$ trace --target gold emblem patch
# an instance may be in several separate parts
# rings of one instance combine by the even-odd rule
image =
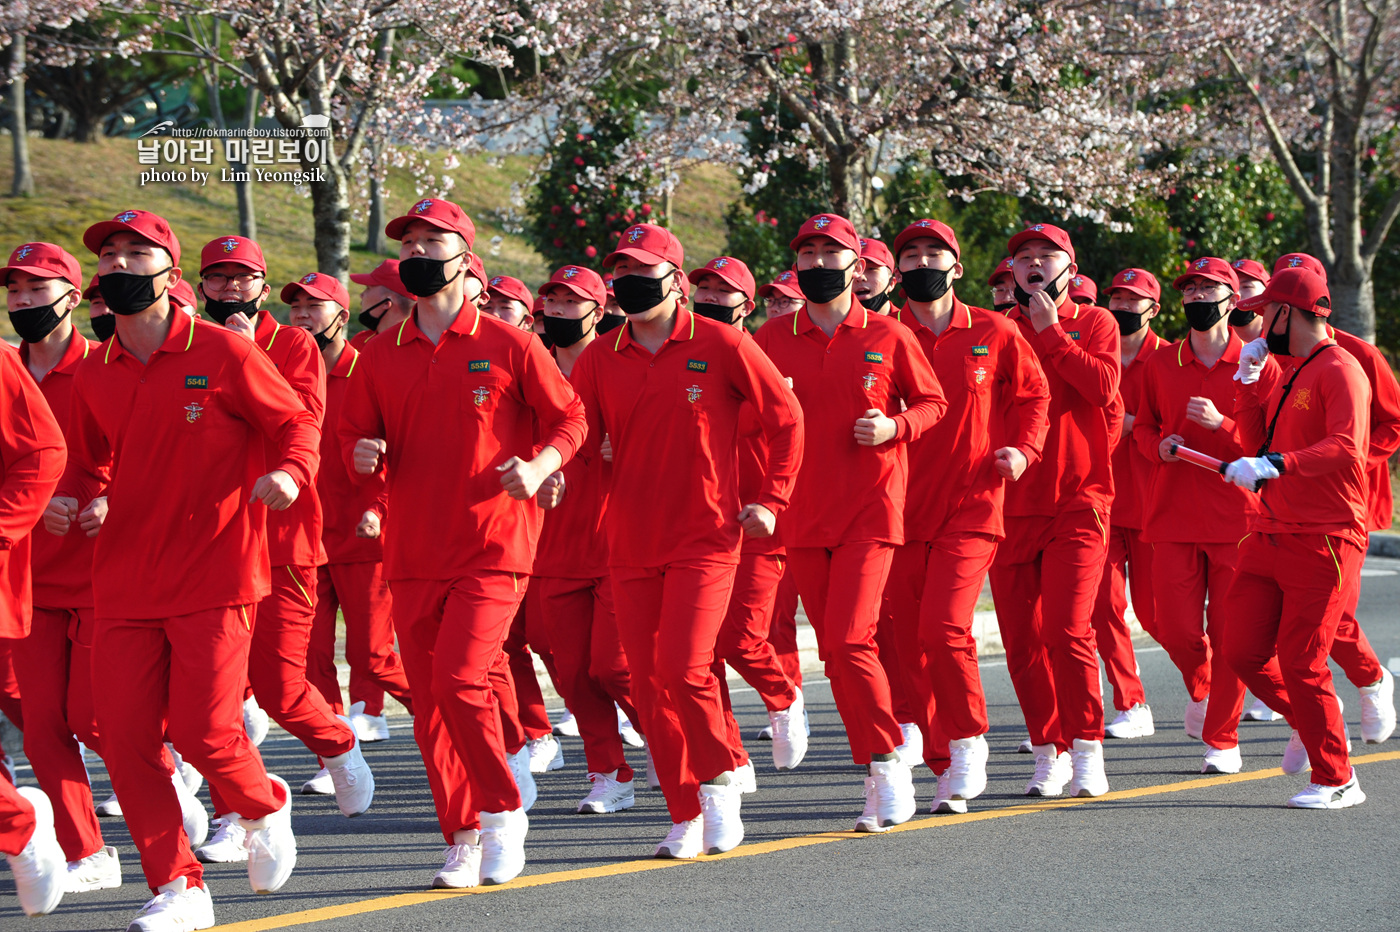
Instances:
[[[476,406],[482,406],[491,395],[491,391],[489,388],[481,387],[473,390],[474,402]]]
[[[1296,410],[1310,410],[1311,393],[1309,388],[1301,388],[1298,392],[1292,405]]]
[[[700,400],[703,390],[702,388],[697,385],[693,385],[686,389],[688,400],[692,404],[696,403]]]
[[[185,406],[186,416],[187,422],[194,423],[201,417],[204,410],[202,406],[196,403]]]

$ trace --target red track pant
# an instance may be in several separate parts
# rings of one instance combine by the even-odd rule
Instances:
[[[889,681],[880,663],[875,638],[884,588],[888,577],[894,548],[889,544],[865,541],[842,544],[834,548],[788,548],[789,562],[803,602],[817,638],[820,655],[845,727],[855,764],[868,764],[873,754],[891,754],[904,740],[892,708]]]
[[[505,669],[502,647],[525,590],[526,579],[509,572],[482,571],[453,580],[393,580],[396,624],[400,632],[400,649],[415,702],[414,732],[426,769],[441,827],[449,845],[456,830],[477,828],[479,811],[496,812],[520,809],[520,795],[506,761],[497,688],[492,681],[492,668]]]
[[[1282,714],[1297,731],[1308,753],[1313,770],[1312,782],[1328,786],[1343,786],[1351,776],[1345,729],[1327,662],[1343,613],[1355,600],[1363,551],[1343,538],[1320,535],[1253,533],[1243,542],[1237,576],[1225,601],[1230,627],[1225,645],[1226,657],[1250,691],[1274,710]]]
[[[688,821],[699,816],[698,784],[743,764],[742,749],[732,748],[713,665],[717,638],[729,603],[736,567],[731,563],[694,561],[653,568],[614,567],[611,575],[618,627],[632,677],[633,698],[640,714],[672,822]]]
[[[517,698],[517,717],[528,741],[550,734],[552,730],[539,684],[532,653],[539,655],[552,682],[556,680],[554,664],[544,619],[539,612],[531,609],[532,600],[528,591],[515,617],[504,647]]]
[[[1088,508],[1049,516],[1017,516],[1005,518],[1006,538],[1001,544],[989,575],[1011,676],[1034,745],[1053,744],[1066,751],[1074,739],[1103,740],[1103,708],[1099,685],[1097,653],[1091,617],[1107,551],[1107,520]]]
[[[1382,677],[1383,673],[1379,659],[1355,616],[1360,590],[1359,575],[1361,564],[1357,565],[1358,578],[1352,599],[1343,613],[1331,651],[1331,657],[1338,665],[1351,683],[1359,688],[1376,684]]]
[[[30,636],[14,642],[15,665],[25,714],[24,748],[41,788],[53,804],[56,835],[67,860],[74,861],[98,852],[104,845],[78,741],[100,754],[92,692],[92,639],[96,623],[91,608],[67,611],[34,607]]]
[[[797,637],[797,624],[796,619],[799,599],[791,568],[787,566],[777,589],[772,621],[770,626],[769,641],[775,652],[776,659],[786,675],[796,688],[802,688],[802,675],[800,655]]]
[[[621,707],[635,726],[643,725],[631,700],[631,678],[617,628],[611,585],[609,578],[577,579],[537,577],[532,579],[527,598],[537,600],[537,610],[546,623],[548,639],[559,678],[555,684],[563,693],[578,724],[589,773],[609,773],[617,769],[620,782],[631,778],[632,772],[625,759],[623,744],[618,731],[614,703]]]
[[[1238,724],[1242,710],[1245,688],[1230,666],[1222,646],[1229,640],[1232,617],[1227,610],[1227,597],[1236,575],[1239,557],[1239,544],[1159,542],[1155,546],[1154,562],[1158,639],[1179,669],[1191,700],[1198,701],[1210,696],[1202,739],[1212,747],[1226,749],[1238,746]]]
[[[96,706],[98,731],[103,736],[103,756],[151,890],[184,875],[191,885],[202,885],[202,867],[193,855],[184,832],[179,802],[171,781],[172,765],[163,745],[167,735],[185,760],[196,768],[228,805],[222,812],[233,811],[255,821],[285,804],[281,789],[269,780],[261,757],[243,729],[242,703],[253,635],[253,606],[211,609],[167,619],[97,619],[93,651],[102,661],[92,665],[93,693],[102,699]]]
[[[891,569],[881,600],[880,611],[875,634],[875,639],[879,661],[885,672],[890,691],[892,711],[897,721],[903,724],[917,724],[926,717],[927,711],[919,708],[918,691],[912,683],[906,681],[906,666],[900,655],[900,645],[895,633],[893,588],[900,587],[895,578],[901,570],[897,547],[891,562]],[[906,571],[913,569],[906,561]]]
[[[24,726],[19,685],[15,672],[12,646],[15,642],[11,639],[0,638],[0,712],[18,729],[23,731]]]
[[[1104,662],[1108,679],[1113,688],[1113,703],[1119,712],[1146,701],[1145,692],[1138,673],[1130,631],[1126,620],[1127,592],[1130,586],[1134,611],[1144,630],[1157,640],[1157,629],[1153,589],[1153,546],[1143,541],[1140,530],[1115,526],[1110,527],[1107,555],[1092,615],[1092,622],[1099,654]]]
[[[18,855],[27,845],[36,827],[36,816],[34,808],[16,789],[8,780],[0,779],[0,853],[11,856]]]
[[[308,677],[337,715],[345,714],[335,663],[336,617],[338,608],[343,614],[346,632],[345,657],[350,668],[349,693],[351,703],[364,702],[364,715],[375,716],[382,715],[386,691],[412,712],[412,700],[402,662],[395,648],[395,633],[392,618],[392,598],[379,561],[323,565],[317,571],[316,608],[308,656]]]
[[[769,637],[778,588],[784,573],[786,560],[782,555],[742,554],[728,607],[717,642],[715,672],[722,685],[725,680],[724,664],[728,664],[756,691],[770,712],[786,710],[796,699],[796,687],[783,670]],[[723,688],[726,709],[729,707],[727,688]]]

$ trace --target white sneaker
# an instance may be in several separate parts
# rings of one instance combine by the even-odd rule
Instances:
[[[951,767],[938,776],[935,800],[930,810],[933,813],[949,813],[964,814],[968,811],[966,800],[952,797],[950,787],[951,775]]]
[[[760,729],[755,735],[755,740],[766,741],[773,741],[773,727],[771,723],[770,724]]]
[[[373,717],[364,713],[365,704],[362,700],[350,705],[348,720],[357,737],[361,743],[372,743],[389,740],[391,736],[386,716],[382,714]]]
[[[1184,729],[1187,736],[1197,740],[1202,739],[1206,714],[1209,700],[1208,696],[1200,701],[1188,699],[1184,716]]]
[[[987,783],[986,767],[989,757],[989,748],[984,735],[970,738],[950,740],[950,765],[941,776],[939,788],[941,794],[946,781],[949,798],[964,801],[977,798],[985,790]]]
[[[879,823],[877,797],[874,777],[868,774],[864,777],[863,796],[864,804],[862,813],[856,821],[853,831],[867,833],[881,833],[888,830]]]
[[[618,732],[626,746],[638,749],[642,748],[645,744],[644,738],[635,728],[620,707],[616,707],[618,722]]]
[[[538,797],[538,790],[530,769],[529,742],[514,754],[507,753],[506,761],[516,782],[522,805],[522,810],[528,812],[534,805]]]
[[[65,892],[71,894],[117,888],[121,886],[121,873],[117,848],[110,846],[106,846],[93,854],[79,860],[67,863]]]
[[[1359,805],[1365,801],[1366,797],[1360,786],[1353,767],[1349,782],[1339,787],[1310,784],[1303,790],[1292,797],[1287,804],[1289,808],[1336,809],[1348,808]]]
[[[808,710],[806,709],[804,703],[803,718],[803,724],[805,735],[810,738],[811,734],[810,720]]]
[[[306,781],[301,788],[301,795],[310,795],[331,796],[335,795],[335,787],[327,768],[322,767],[316,775]]]
[[[908,821],[917,811],[911,766],[897,759],[890,761],[874,761],[870,765],[876,799],[877,818],[882,828]]]
[[[1105,737],[1117,739],[1131,739],[1152,736],[1155,732],[1155,725],[1150,707],[1143,703],[1138,703],[1128,709],[1118,713],[1112,722],[1105,727]]]
[[[365,812],[372,805],[375,789],[375,781],[371,770],[362,755],[359,739],[356,734],[351,750],[344,754],[323,759],[333,784],[338,807],[345,817],[355,817]],[[342,716],[337,716],[348,725],[348,721]]]
[[[1242,768],[1242,757],[1238,746],[1226,749],[1220,749],[1207,745],[1200,771],[1203,774],[1235,774],[1240,772]]]
[[[724,785],[702,784],[698,790],[702,812],[701,816],[703,848],[706,854],[718,854],[731,850],[743,841],[744,829],[740,814],[742,795],[737,785],[732,783]]]
[[[529,756],[529,768],[532,774],[540,774],[561,769],[565,766],[565,762],[562,750],[562,744],[550,733],[539,738],[528,740],[527,745]]]
[[[1394,679],[1389,670],[1382,668],[1382,677],[1378,683],[1360,688],[1361,704],[1361,734],[1364,742],[1368,744],[1378,744],[1384,742],[1395,732],[1397,725],[1397,712],[1394,700]]]
[[[755,769],[750,759],[732,772],[735,784],[741,794],[755,793],[757,789]]]
[[[1017,746],[1017,753],[1022,754],[1030,754],[1034,753],[1033,746],[1029,737],[1027,737]]]
[[[159,893],[148,901],[128,927],[126,932],[185,932],[210,928],[216,924],[211,899],[206,887],[188,887],[184,890]]]
[[[911,768],[923,764],[923,739],[922,734],[917,725],[912,723],[901,723],[900,727],[903,738],[903,743],[894,749],[901,759]]]
[[[579,737],[580,735],[577,721],[572,712],[566,707],[563,711],[562,715],[557,723],[555,723],[552,730],[555,735],[560,736]]]
[[[1054,744],[1032,746],[1035,754],[1035,774],[1025,787],[1024,796],[1054,797],[1062,795],[1065,786],[1074,774],[1070,756],[1067,752],[1057,752]]]
[[[202,804],[188,789],[180,774],[176,772],[171,774],[171,781],[179,800],[184,829],[191,848],[196,848],[203,844],[208,836],[208,816]]]
[[[590,773],[588,776],[593,785],[588,795],[578,805],[577,812],[581,814],[588,813],[599,814],[615,812],[634,807],[635,802],[634,781],[630,780],[623,782],[617,780],[617,770],[607,773]]]
[[[651,749],[647,747],[647,784],[649,788],[656,789],[660,787],[659,777],[656,770]]]
[[[1262,700],[1256,699],[1242,717],[1246,721],[1269,722],[1281,720],[1283,716],[1269,708]]]
[[[95,806],[96,814],[100,817],[121,817],[123,813],[118,798],[114,792],[105,801]]]
[[[1297,730],[1293,730],[1282,757],[1281,767],[1285,774],[1298,774],[1311,769],[1309,756]]]
[[[291,824],[292,795],[286,782],[278,776],[269,774],[269,779],[283,788],[286,793],[286,801],[282,808],[255,821],[240,817],[240,824],[247,831],[248,869],[249,882],[254,893],[261,894],[276,892],[287,882],[295,866],[297,855],[296,843]]]
[[[521,874],[526,862],[524,848],[525,839],[528,832],[528,818],[523,808],[510,811],[493,813],[480,811],[481,882],[486,885],[504,884]]]
[[[805,712],[805,704],[802,692],[799,688],[796,692],[796,699],[788,709],[768,713],[770,723],[774,767],[779,770],[790,770],[799,765],[807,753],[809,742],[806,734],[802,716]]]
[[[703,816],[698,816],[694,819],[686,822],[673,823],[671,830],[655,850],[654,857],[662,859],[673,859],[686,860],[698,858],[703,852]]]
[[[36,826],[29,841],[19,854],[6,856],[13,875],[17,894],[22,910],[30,917],[51,913],[59,904],[64,894],[67,878],[67,863],[55,835],[52,805],[47,796],[36,787],[17,787],[17,793],[25,798],[35,809]]]
[[[433,889],[460,889],[476,887],[480,884],[482,852],[478,834],[478,842],[449,845],[444,852],[444,866],[435,876],[431,885]]]
[[[176,772],[180,774],[191,795],[197,795],[204,782],[203,776],[195,767],[184,760],[172,743],[166,741],[165,745],[171,755],[175,765]]]
[[[210,842],[195,850],[194,854],[199,861],[206,863],[236,863],[248,861],[247,832],[241,824],[241,817],[235,812],[215,820],[215,830]]]
[[[1089,798],[1101,796],[1109,791],[1109,784],[1105,773],[1102,741],[1093,740],[1074,739],[1071,760],[1073,775],[1070,782],[1070,795],[1079,798]]]
[[[259,746],[265,739],[269,731],[270,721],[266,712],[262,710],[253,695],[244,700],[243,709],[245,731],[254,745]]]

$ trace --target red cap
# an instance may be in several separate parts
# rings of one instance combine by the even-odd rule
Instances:
[[[727,256],[714,258],[701,269],[694,271],[688,276],[697,282],[707,273],[713,273],[731,286],[739,290],[751,301],[755,296],[756,284],[753,276],[747,265],[741,260]]]
[[[440,229],[458,233],[464,238],[469,251],[474,244],[475,230],[473,222],[457,204],[443,199],[425,198],[415,204],[407,214],[393,219],[385,227],[386,235],[393,239],[400,240],[404,230],[409,223],[418,220],[424,221]]]
[[[1093,304],[1097,302],[1098,296],[1098,289],[1096,283],[1086,275],[1078,274],[1069,279],[1069,295],[1072,302],[1079,304]]]
[[[531,305],[531,312],[532,316],[541,314],[543,312],[544,304],[543,298],[539,296],[535,296]]]
[[[348,277],[354,283],[365,286],[382,286],[406,298],[414,299],[403,285],[398,272],[399,260],[388,259],[383,261],[369,273],[352,274]]]
[[[995,285],[999,278],[1013,276],[1014,260],[1008,256],[999,263],[994,269],[988,280],[988,285]]]
[[[317,300],[329,300],[335,302],[341,309],[348,309],[350,301],[347,290],[336,277],[314,271],[283,287],[280,294],[281,302],[289,305],[298,292],[304,292]]]
[[[170,300],[176,305],[194,310],[197,306],[197,300],[192,286],[182,278],[170,290]]]
[[[607,292],[601,277],[591,269],[574,265],[567,265],[558,269],[540,289],[541,300],[546,291],[557,285],[565,288],[580,298],[596,302],[600,307],[606,303]]]
[[[790,243],[790,248],[797,250],[804,241],[817,236],[825,236],[832,239],[844,247],[851,249],[859,254],[861,250],[861,241],[849,219],[834,214],[824,213],[813,216],[804,222],[795,238]]]
[[[1234,294],[1239,292],[1238,277],[1230,264],[1224,260],[1214,257],[1202,257],[1193,261],[1187,272],[1177,277],[1172,284],[1179,292],[1188,280],[1195,278],[1202,278],[1229,286]]]
[[[960,248],[955,233],[948,225],[932,218],[922,218],[905,227],[894,240],[893,253],[896,258],[906,243],[916,238],[927,237],[940,241],[952,251],[960,262]]]
[[[1275,263],[1273,270],[1274,275],[1287,268],[1305,268],[1317,275],[1326,285],[1327,279],[1327,274],[1324,266],[1318,259],[1308,254],[1298,253],[1292,253],[1281,256]]]
[[[19,271],[41,278],[60,278],[66,280],[76,289],[81,290],[83,286],[83,275],[79,261],[65,250],[55,244],[39,242],[22,244],[12,252],[7,266],[0,270],[0,285],[7,285],[10,272]]]
[[[616,249],[604,258],[602,265],[610,269],[624,255],[650,265],[668,262],[680,270],[684,260],[683,247],[677,238],[666,228],[650,223],[637,223],[626,229],[621,235]]]
[[[1008,243],[1007,250],[1013,257],[1022,244],[1036,240],[1044,240],[1067,253],[1072,263],[1076,261],[1074,248],[1069,234],[1061,228],[1050,224],[1039,223],[1029,226],[1024,230],[1012,236]]]
[[[872,263],[894,271],[895,267],[894,258],[890,250],[882,241],[873,239],[860,239],[860,257],[866,260],[868,265]]]
[[[489,284],[484,267],[484,263],[480,256],[474,253],[470,257],[467,268],[466,274],[475,278],[481,283],[483,291],[489,290]]]
[[[1231,265],[1239,277],[1247,277],[1266,285],[1270,282],[1270,274],[1259,261],[1249,259],[1238,259]]]
[[[532,305],[535,296],[524,282],[516,278],[508,276],[493,276],[488,283],[488,291],[493,298],[498,297],[519,301],[528,307]]]
[[[99,280],[99,276],[94,274],[91,279],[89,284],[82,294],[83,299],[91,301],[95,297],[100,297]]]
[[[1330,296],[1326,280],[1307,267],[1284,268],[1275,272],[1263,293],[1240,303],[1238,309],[1261,313],[1266,305],[1275,302],[1313,312],[1322,318],[1331,317]]]
[[[93,254],[99,254],[103,242],[116,232],[131,232],[164,249],[170,254],[173,266],[180,266],[180,244],[167,222],[156,214],[141,210],[125,210],[116,214],[112,220],[99,222],[87,228],[83,236],[83,243]]]
[[[201,252],[200,265],[201,272],[218,263],[233,263],[252,270],[266,273],[267,267],[263,254],[258,244],[252,240],[239,236],[230,235],[212,241],[204,246]]]
[[[785,270],[771,283],[766,285],[759,289],[759,295],[766,299],[778,294],[797,300],[806,301],[805,296],[798,286],[796,273],[791,270]]]
[[[1160,283],[1152,273],[1146,270],[1138,268],[1130,268],[1121,271],[1115,275],[1107,291],[1110,296],[1114,291],[1121,290],[1137,296],[1159,302],[1161,295]]]

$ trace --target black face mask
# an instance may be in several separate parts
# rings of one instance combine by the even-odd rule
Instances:
[[[939,299],[945,295],[950,288],[949,271],[930,268],[916,268],[902,274],[901,285],[911,300],[921,303],[930,303]]]
[[[691,305],[692,310],[698,315],[728,325],[733,325],[739,319],[737,316],[743,306],[731,307],[719,304],[696,302]]]
[[[1228,322],[1229,326],[1239,328],[1248,327],[1254,320],[1256,315],[1253,312],[1236,309],[1230,312]]]
[[[854,263],[841,269],[814,268],[797,271],[799,287],[807,301],[817,304],[829,304],[845,292],[848,286],[846,275],[853,267]]]
[[[115,334],[116,326],[116,317],[110,313],[90,319],[90,323],[95,336],[99,342],[104,342]]]
[[[648,312],[662,303],[667,295],[666,283],[670,276],[669,273],[661,278],[650,278],[635,274],[630,274],[615,278],[612,284],[614,295],[618,304],[625,314],[640,314]]]
[[[1120,335],[1127,336],[1138,332],[1144,326],[1146,311],[1137,313],[1119,310],[1110,310],[1118,325]]]
[[[234,313],[241,313],[246,317],[251,320],[258,311],[258,301],[238,301],[228,302],[205,298],[205,311],[211,319],[223,326]]]
[[[554,345],[554,341],[547,332],[538,334],[537,335],[546,349],[553,349]]]
[[[878,294],[866,296],[859,299],[863,307],[872,312],[879,314],[889,301],[889,295],[886,291]]]
[[[599,335],[605,334],[623,325],[627,319],[625,316],[605,313],[601,320],[596,324],[596,330]]]
[[[74,292],[70,290],[48,305],[21,309],[9,313],[11,323],[17,335],[25,342],[31,344],[38,343],[51,333],[72,310],[66,311],[61,315],[56,313],[54,309],[57,303],[64,300]]]
[[[1224,315],[1223,305],[1229,299],[1222,299],[1216,302],[1200,301],[1183,303],[1183,307],[1188,323],[1192,330],[1203,332],[1210,330]]]
[[[420,297],[427,297],[437,294],[466,270],[467,264],[463,263],[458,272],[449,280],[445,275],[445,264],[466,255],[465,251],[447,259],[434,259],[424,256],[415,256],[400,262],[399,273],[402,284],[410,294]]]
[[[124,272],[112,272],[101,275],[98,280],[99,290],[107,307],[115,314],[126,316],[137,314],[145,310],[156,302],[160,296],[155,293],[153,282],[154,278],[171,271],[173,267],[149,275],[140,275]]]
[[[1278,333],[1271,329],[1265,334],[1267,348],[1271,354],[1279,356],[1292,356],[1290,345],[1291,337],[1292,309],[1285,306],[1279,310],[1274,322],[1276,325],[1278,317],[1287,313],[1285,328],[1282,333]]]
[[[334,322],[321,332],[312,334],[315,340],[319,350],[324,351],[337,337],[341,328],[336,322]],[[336,334],[326,336],[333,326],[336,328]]]
[[[1068,273],[1068,265],[1063,271],[1052,280],[1043,285],[1043,292],[1053,301],[1057,301],[1062,291],[1059,281],[1060,277]],[[1024,307],[1029,307],[1031,293],[1024,290],[1017,281],[1014,285],[1014,292],[1018,305]]]
[[[547,345],[563,348],[571,346],[579,342],[592,330],[590,313],[588,318],[574,319],[545,315],[543,319]],[[585,321],[590,323],[589,327],[585,330]]]
[[[1009,313],[1009,311],[1018,305],[1015,301],[1008,302],[993,303],[993,309],[998,312],[1005,314]]]
[[[364,310],[359,314],[358,319],[364,328],[373,332],[377,332],[378,325],[382,319],[383,314],[377,317],[373,315],[372,311],[390,304],[390,299],[387,298],[379,302]]]

